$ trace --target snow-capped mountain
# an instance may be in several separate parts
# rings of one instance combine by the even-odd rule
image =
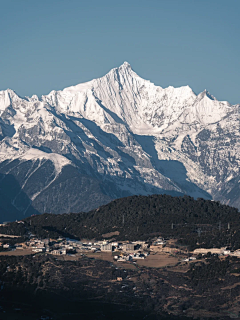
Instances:
[[[108,202],[112,199],[134,194],[168,193],[174,195],[187,194],[193,196],[219,200],[224,203],[240,207],[239,181],[240,148],[239,131],[239,105],[231,105],[227,102],[220,102],[206,91],[196,95],[188,86],[177,88],[169,87],[165,89],[139,77],[126,62],[118,68],[114,68],[104,77],[58,91],[53,91],[40,99],[36,96],[21,98],[13,90],[0,91],[0,220],[20,219],[33,213],[52,212],[56,213],[86,211]]]

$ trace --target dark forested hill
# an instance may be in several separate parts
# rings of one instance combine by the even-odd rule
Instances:
[[[178,239],[180,243],[192,246],[192,248],[203,245],[206,247],[227,245],[232,248],[240,247],[240,216],[237,209],[221,204],[217,202],[200,199],[195,200],[189,196],[179,197],[174,197],[166,195],[152,195],[150,196],[134,196],[115,200],[108,204],[87,213],[74,213],[57,215],[53,214],[46,214],[29,217],[24,220],[24,225],[20,228],[19,223],[11,223],[5,227],[0,227],[0,233],[16,233],[20,235],[26,234],[30,231],[40,237],[57,237],[62,236],[79,239],[86,238],[103,238],[106,233],[115,232],[114,237],[122,240],[127,239],[132,240],[136,240],[140,239],[147,240],[160,235],[166,237],[174,237]]]

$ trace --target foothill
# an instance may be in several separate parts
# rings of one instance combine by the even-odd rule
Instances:
[[[214,318],[228,319],[240,317],[240,281],[240,245],[239,241],[240,223],[238,210],[218,203],[201,199],[195,200],[190,197],[172,197],[163,195],[145,197],[137,196],[117,200],[88,213],[54,215],[50,214],[37,215],[1,226],[0,267],[0,283],[3,288],[0,292],[1,306],[8,314],[13,308],[13,295],[15,308],[21,309],[22,313],[31,315],[30,319],[38,319],[49,310],[47,316],[57,319],[84,317],[88,315],[89,319],[101,318],[102,313],[107,318],[121,319],[135,316],[136,320],[146,316],[154,315],[155,319],[181,319],[181,317],[209,319]],[[67,298],[69,304],[63,304]],[[31,300],[31,306],[26,306]]]

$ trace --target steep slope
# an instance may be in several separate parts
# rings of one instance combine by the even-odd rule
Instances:
[[[89,210],[116,198],[134,194],[168,193],[173,195],[188,194],[195,197],[213,198],[229,204],[239,206],[239,146],[239,105],[233,106],[226,102],[219,102],[206,91],[196,95],[189,86],[178,88],[170,87],[163,89],[140,77],[134,72],[129,64],[125,62],[121,67],[113,69],[104,77],[58,91],[53,91],[40,99],[36,96],[21,98],[13,90],[0,91],[0,174],[11,174],[29,199],[28,204],[21,207],[19,218],[32,214],[32,210],[54,213]],[[15,205],[14,194],[10,200]]]

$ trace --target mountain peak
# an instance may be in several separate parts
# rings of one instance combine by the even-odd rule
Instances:
[[[128,70],[128,68],[132,69],[130,64],[129,63],[125,61],[119,68],[127,68]]]
[[[9,89],[9,88],[4,91],[11,96],[18,96],[19,97],[15,91],[11,89]]]
[[[202,98],[206,97],[209,98],[209,99],[214,101],[215,100],[217,99],[212,95],[205,89],[204,91],[199,94],[199,97]]]
[[[111,73],[119,72],[128,74],[129,72],[131,73],[133,71],[131,65],[127,62],[126,61],[118,67],[116,67],[110,70],[110,74]]]
[[[127,80],[125,79],[135,78],[139,78],[139,77],[133,70],[131,66],[128,62],[125,61],[123,64],[110,70],[106,75],[99,79],[112,79],[114,83],[114,81],[116,81],[121,84],[122,84]]]

